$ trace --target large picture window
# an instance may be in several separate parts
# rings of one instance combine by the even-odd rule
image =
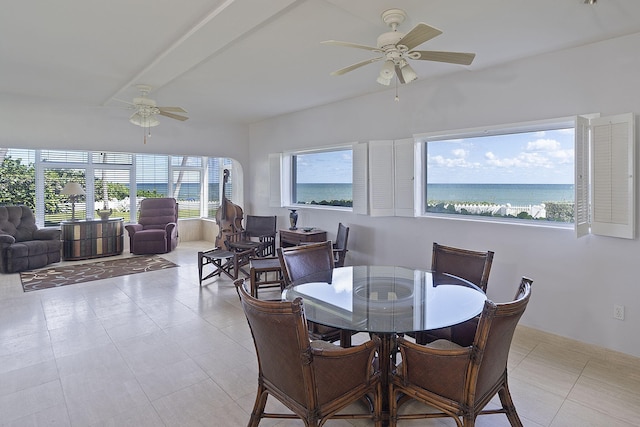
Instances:
[[[533,131],[498,133],[487,135],[471,135],[450,139],[426,141],[426,212],[513,218],[547,221],[574,222],[574,126],[557,128],[546,128]]]
[[[351,148],[342,148],[323,151],[298,153],[291,154],[292,169],[291,178],[291,200],[292,204],[352,207],[353,201],[353,190],[352,186],[353,172],[353,153]]]
[[[563,224],[574,227],[577,236],[595,234],[625,238],[635,238],[635,134],[633,113],[600,118],[596,113],[590,117],[579,116],[552,121],[534,122],[516,125],[425,134],[416,136],[422,178],[416,181],[416,194],[424,216],[444,215],[473,218],[490,217],[541,224]]]
[[[78,182],[85,192],[74,201],[75,218],[98,218],[97,210],[107,209],[112,211],[113,216],[123,217],[127,222],[135,221],[138,204],[142,199],[152,197],[176,197],[180,206],[179,210],[180,218],[214,217],[220,204],[218,187],[221,180],[221,165],[231,170],[234,162],[230,159],[206,157],[172,156],[157,154],[141,154],[0,148],[2,166],[0,170],[0,183],[5,190],[0,197],[0,204],[24,204],[33,209],[39,226],[55,226],[61,221],[71,219],[71,205],[69,197],[60,193],[66,184],[72,182]]]

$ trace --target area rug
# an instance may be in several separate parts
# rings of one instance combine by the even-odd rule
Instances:
[[[80,264],[67,264],[57,267],[21,272],[20,275],[24,292],[28,292],[38,290],[75,284],[109,278],[177,267],[174,263],[159,256],[138,256]]]

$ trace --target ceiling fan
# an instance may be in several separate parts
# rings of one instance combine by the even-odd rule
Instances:
[[[376,47],[341,41],[328,40],[321,43],[326,44],[363,49],[382,54],[381,56],[359,62],[331,73],[331,75],[341,75],[371,63],[384,60],[377,82],[383,85],[389,85],[395,74],[402,85],[417,79],[417,75],[409,64],[409,60],[421,60],[434,61],[466,65],[470,65],[475,57],[475,53],[452,52],[442,51],[426,51],[414,50],[417,46],[443,33],[441,31],[424,23],[419,23],[406,34],[397,31],[397,27],[407,18],[406,12],[400,9],[390,9],[383,12],[381,16],[383,22],[389,26],[392,31],[381,34],[378,38]]]
[[[130,102],[119,100],[118,101],[129,104],[135,111],[130,117],[129,121],[134,124],[141,127],[146,128],[157,126],[159,122],[155,116],[159,115],[182,121],[188,120],[188,117],[174,113],[187,113],[187,111],[180,107],[160,107],[156,105],[156,101],[147,97],[153,87],[142,84],[135,85],[141,93],[140,97],[134,98],[132,103]]]

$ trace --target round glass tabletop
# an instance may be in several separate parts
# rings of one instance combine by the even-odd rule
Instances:
[[[486,296],[478,287],[458,277],[446,274],[436,274],[428,271],[392,266],[350,266],[315,273],[296,281],[288,288],[283,291],[282,299],[292,301],[300,296],[303,300],[307,319],[323,325],[361,332],[390,333],[403,333],[436,329],[451,326],[465,321],[481,313]]]

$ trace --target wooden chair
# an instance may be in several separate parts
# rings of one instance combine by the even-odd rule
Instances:
[[[277,250],[280,261],[283,279],[286,287],[294,281],[316,272],[323,271],[332,270],[334,266],[333,250],[331,241],[282,248],[278,248]],[[351,332],[343,331],[340,329],[317,324],[313,322],[309,322],[309,333],[312,339],[321,340],[332,342],[340,340],[341,346],[345,348],[351,346]]]
[[[437,274],[446,273],[459,277],[473,283],[485,292],[487,288],[494,252],[490,251],[482,252],[441,245],[434,241],[433,247],[431,268],[433,272]],[[454,337],[460,334],[462,340],[469,335],[470,330],[472,339],[477,323],[477,318],[472,320],[467,324],[456,325],[452,327],[428,332],[419,332],[414,335],[417,343],[421,344],[425,344],[436,339],[446,339],[461,343]]]
[[[507,303],[498,304],[486,300],[472,345],[466,348],[445,340],[438,340],[425,346],[416,344],[399,337],[397,341],[402,357],[402,364],[398,365],[391,379],[390,397],[391,413],[391,426],[395,426],[398,420],[426,418],[453,417],[458,427],[473,427],[477,415],[504,413],[512,426],[522,426],[510,394],[507,379],[507,359],[514,331],[529,301],[532,281],[523,277],[514,301]],[[411,398],[415,399],[441,411],[436,413],[416,413],[398,414],[398,407]],[[482,410],[496,394],[498,394],[502,407],[495,410]]]
[[[251,331],[258,359],[258,390],[248,427],[258,426],[262,418],[300,418],[306,426],[321,426],[329,419],[367,418],[373,420],[376,426],[381,426],[381,397],[380,374],[373,360],[381,342],[376,338],[361,345],[345,349],[323,341],[310,341],[304,312],[302,299],[298,298],[294,302],[278,301],[263,301],[252,297],[245,288],[245,279],[240,279],[234,282]],[[271,394],[294,414],[265,413],[266,400]],[[368,399],[371,412],[359,413],[336,413],[361,399]]]
[[[250,249],[254,249],[259,257],[275,256],[275,248],[277,221],[277,216],[263,216],[247,215],[245,228],[235,233],[231,233],[226,236],[225,244],[230,251],[236,251],[241,252]]]
[[[433,245],[431,270],[437,273],[448,273],[462,278],[474,284],[486,292],[491,267],[494,254],[492,251],[481,252],[441,245],[435,242]]]
[[[334,257],[334,263],[335,267],[343,267],[344,265],[346,254],[348,252],[347,245],[349,233],[349,228],[341,223],[339,223],[338,228],[337,236],[332,248]]]

